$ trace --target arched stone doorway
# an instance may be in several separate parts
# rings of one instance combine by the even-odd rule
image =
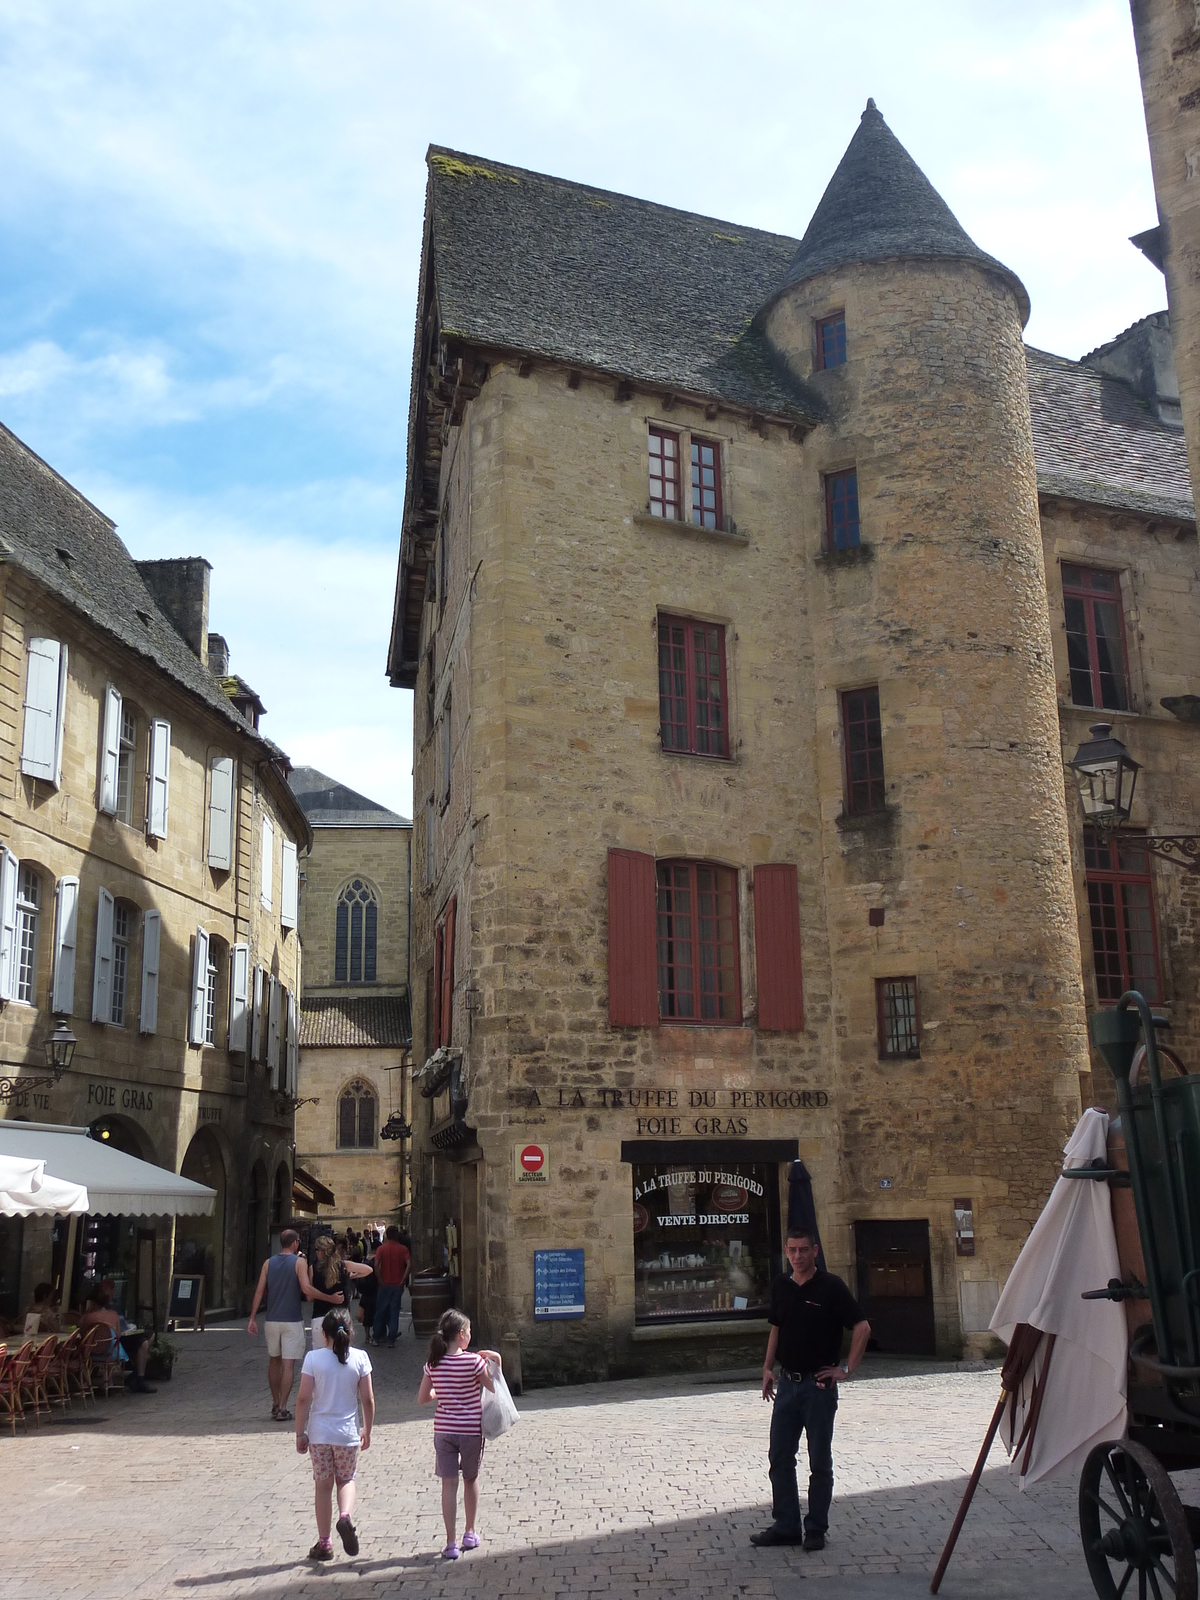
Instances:
[[[75,1235],[75,1255],[72,1269],[73,1299],[82,1306],[93,1284],[105,1279],[112,1280],[113,1305],[132,1322],[141,1322],[145,1308],[153,1312],[155,1219],[142,1216],[92,1213],[80,1219]],[[147,1135],[136,1123],[119,1115],[97,1119],[88,1126],[92,1139],[136,1158],[157,1164],[156,1153]],[[59,1282],[66,1263],[66,1246],[71,1233],[65,1218],[56,1219],[53,1230],[53,1281]]]
[[[262,1263],[269,1253],[269,1202],[267,1169],[261,1157],[252,1167],[247,1190],[247,1241],[244,1280],[247,1285],[255,1284]]]
[[[226,1171],[219,1144],[211,1130],[202,1127],[189,1143],[180,1171],[181,1175],[217,1191],[211,1216],[181,1215],[176,1219],[174,1271],[187,1273],[203,1273],[205,1280],[205,1307],[214,1308],[224,1304]]]
[[[292,1174],[287,1162],[283,1160],[276,1170],[272,1192],[270,1214],[270,1241],[272,1249],[277,1249],[279,1232],[292,1222]]]

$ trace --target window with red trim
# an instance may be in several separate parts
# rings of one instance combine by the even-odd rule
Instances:
[[[845,363],[847,358],[846,351],[846,327],[844,311],[838,311],[815,322],[815,365],[818,370],[826,370]]]
[[[681,516],[680,469],[679,436],[674,432],[652,427],[649,431],[649,510],[651,515],[670,520],[679,520]]]
[[[845,762],[846,811],[854,815],[878,810],[885,806],[885,789],[879,694],[877,686],[841,693]]]
[[[879,1059],[918,1059],[920,1054],[917,981],[915,977],[876,979],[878,1049]]]
[[[860,543],[859,505],[856,468],[826,475],[824,479],[826,522],[825,537],[827,550],[840,551],[858,547]]]
[[[720,445],[715,442],[700,440],[693,437],[691,441],[692,512],[691,519],[694,524],[710,528],[723,528]]]
[[[735,1024],[741,1021],[736,874],[732,869],[686,861],[667,861],[656,864],[657,961],[660,1018],[664,1021]]]
[[[1139,990],[1150,1004],[1160,1003],[1162,994],[1149,854],[1138,834],[1105,835],[1092,828],[1084,828],[1085,872],[1098,1000],[1113,1003],[1128,989]]]
[[[722,625],[660,615],[658,625],[658,653],[662,749],[724,758],[729,755],[725,650],[725,631]]]
[[[1130,701],[1124,624],[1118,573],[1064,563],[1061,567],[1072,702],[1076,705],[1127,711]]]

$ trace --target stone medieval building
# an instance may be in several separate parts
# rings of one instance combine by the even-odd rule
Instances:
[[[229,669],[226,641],[208,631],[209,564],[200,559],[135,562],[104,515],[6,430],[0,427],[0,1034],[8,1072],[44,1070],[43,1041],[61,1015],[78,1039],[71,1070],[56,1085],[4,1100],[5,1117],[89,1127],[93,1136],[214,1188],[218,1197],[210,1217],[91,1216],[79,1231],[80,1270],[116,1278],[118,1302],[131,1320],[165,1319],[170,1271],[203,1272],[208,1307],[235,1307],[246,1302],[271,1235],[291,1216],[293,1116],[299,1021],[298,853],[309,845],[309,827],[287,784],[288,758],[258,730],[261,702]],[[0,1234],[0,1314],[11,1315],[31,1297],[30,1273],[44,1273],[49,1219],[5,1219]],[[55,1248],[54,1275],[63,1272],[66,1229]]]
[[[1029,302],[1018,277],[975,245],[870,104],[801,241],[434,148],[431,152],[409,430],[408,482],[390,663],[392,682],[415,690],[414,910],[415,1242],[419,1268],[459,1246],[460,1297],[482,1330],[539,1379],[762,1354],[766,1286],[780,1261],[792,1159],[807,1164],[829,1265],[855,1285],[884,1349],[980,1349],[999,1288],[1050,1188],[1080,1105],[1104,1092],[1089,1059],[1084,1015],[1135,982],[1170,1012],[1182,1050],[1200,1044],[1192,910],[1182,878],[1138,846],[1087,837],[1064,767],[1094,720],[1114,723],[1143,767],[1135,825],[1196,832],[1197,730],[1182,719],[1199,677],[1196,525],[1172,375],[1154,317],[1077,363],[1023,345]]]

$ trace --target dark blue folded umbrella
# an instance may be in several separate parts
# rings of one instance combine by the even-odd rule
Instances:
[[[826,1265],[817,1222],[813,1197],[811,1176],[802,1161],[797,1160],[792,1163],[789,1177],[788,1228],[811,1230],[816,1241],[818,1270],[825,1271]]]

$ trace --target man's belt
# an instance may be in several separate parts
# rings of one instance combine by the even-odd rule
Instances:
[[[816,1370],[808,1372],[797,1372],[781,1367],[780,1370],[782,1375],[794,1382],[800,1383],[816,1379]]]

